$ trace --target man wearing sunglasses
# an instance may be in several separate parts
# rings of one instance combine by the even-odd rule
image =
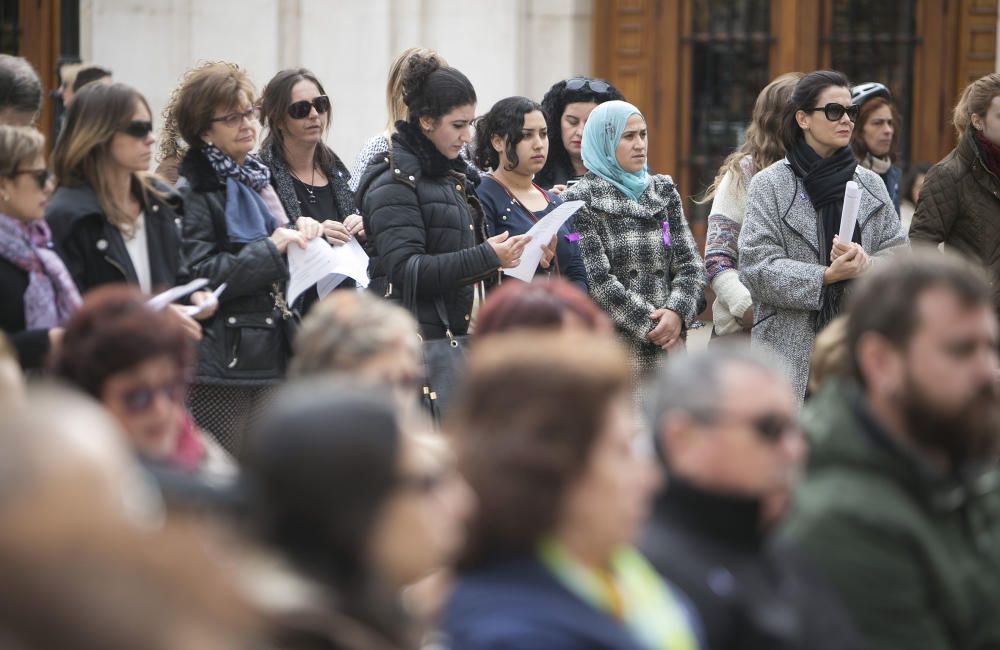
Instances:
[[[858,282],[848,309],[845,378],[828,382],[808,404],[803,418],[811,445],[809,467],[796,496],[788,532],[837,588],[872,650],[914,648],[933,650],[1000,648],[1000,496],[996,462],[1000,405],[997,347],[998,331],[990,284],[983,272],[960,259],[931,250],[900,258]]]
[[[727,343],[671,362],[650,391],[650,413],[657,450],[668,478],[657,499],[641,548],[655,567],[690,598],[701,619],[707,650],[754,649],[848,650],[860,647],[858,637],[832,591],[790,545],[774,540],[772,532],[784,513],[807,448],[797,422],[797,408],[790,384],[769,358],[736,343]]]

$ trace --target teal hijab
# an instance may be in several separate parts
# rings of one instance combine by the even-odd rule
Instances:
[[[582,159],[587,170],[610,182],[628,197],[638,201],[651,180],[645,163],[639,172],[626,172],[618,163],[616,157],[616,149],[624,131],[628,118],[633,115],[643,116],[636,107],[626,102],[615,100],[602,103],[591,112],[584,129],[582,141]]]

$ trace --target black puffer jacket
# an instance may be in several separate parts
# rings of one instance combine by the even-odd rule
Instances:
[[[137,286],[138,278],[120,231],[107,220],[92,188],[86,185],[72,187],[61,186],[55,192],[45,211],[45,218],[51,230],[54,248],[62,259],[81,293],[104,284],[126,282]],[[144,214],[152,287],[154,292],[172,287],[185,279],[186,273],[181,262],[180,237],[180,198],[175,191],[164,184],[154,182],[152,191],[143,192],[136,186],[135,193],[140,200]]]
[[[419,255],[417,315],[425,339],[445,337],[445,329],[435,309],[435,298],[442,297],[454,335],[465,334],[470,325],[475,283],[494,278],[501,263],[490,244],[486,243],[482,210],[474,191],[478,178],[461,158],[449,161],[419,130],[404,122],[398,122],[390,151],[384,161],[368,167],[357,191],[358,204],[368,239],[366,248],[371,259],[369,269],[371,290],[397,301],[402,298],[407,260]]]
[[[208,278],[211,288],[227,283],[216,315],[203,323],[204,335],[200,347],[196,383],[254,386],[275,383],[283,377],[290,349],[286,324],[276,303],[273,286],[283,288],[288,275],[286,259],[268,238],[244,245],[229,241],[225,221],[226,188],[201,151],[189,150],[181,164],[179,173],[188,181],[183,190],[185,208],[182,233],[184,258],[193,278]]]

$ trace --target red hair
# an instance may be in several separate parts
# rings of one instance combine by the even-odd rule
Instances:
[[[595,332],[612,332],[613,327],[609,319],[583,291],[564,279],[555,278],[531,283],[508,281],[489,295],[477,317],[475,332],[476,337],[522,328],[539,329],[559,329],[566,325],[568,319],[578,321],[585,330]]]

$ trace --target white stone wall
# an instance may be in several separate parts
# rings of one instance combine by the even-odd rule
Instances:
[[[385,121],[384,92],[388,67],[399,51],[411,46],[426,46],[438,51],[470,78],[477,90],[480,114],[501,97],[522,93],[539,101],[547,88],[558,79],[589,72],[591,65],[591,0],[289,0],[81,0],[81,46],[83,58],[112,68],[116,79],[135,86],[147,97],[157,118],[179,76],[201,60],[226,59],[247,67],[259,90],[281,68],[304,66],[312,69],[322,81],[334,104],[334,121],[328,143],[350,164],[364,140],[382,129]]]

